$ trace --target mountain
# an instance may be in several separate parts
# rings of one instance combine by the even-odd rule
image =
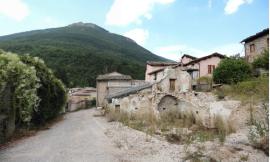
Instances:
[[[156,61],[170,61],[166,59],[153,54],[149,51],[135,43],[132,39],[116,34],[110,32],[92,23],[81,23],[75,23],[64,27],[24,32],[0,37],[0,49],[7,51],[15,52],[19,54],[29,54],[33,56],[37,56],[43,59],[49,67],[53,70],[57,77],[61,79],[68,87],[81,86],[95,86],[95,80],[97,75],[115,71],[125,74],[131,75],[135,79],[144,79],[145,65],[147,60]]]

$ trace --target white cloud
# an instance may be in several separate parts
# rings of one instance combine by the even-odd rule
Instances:
[[[149,36],[149,32],[147,30],[138,28],[134,28],[136,29],[133,29],[125,33],[124,32],[124,36],[128,37],[132,39],[140,45],[143,45],[148,38]]]
[[[158,55],[172,60],[179,61],[180,57],[184,54],[188,54],[196,57],[200,57],[211,54],[215,52],[228,55],[233,55],[238,53],[243,54],[243,47],[241,44],[237,43],[233,44],[227,44],[219,46],[216,47],[208,50],[203,50],[191,47],[191,46],[183,44],[170,45],[156,48],[153,51],[154,53]]]
[[[110,25],[121,26],[125,26],[132,23],[142,23],[142,18],[150,19],[153,17],[152,16],[151,12],[155,4],[161,4],[163,5],[172,3],[176,0],[114,0],[114,2],[106,16],[106,24]]]
[[[0,0],[0,15],[3,15],[13,19],[17,21],[21,21],[30,14],[29,8],[26,3],[21,0]]]
[[[241,5],[245,4],[249,4],[253,2],[253,0],[227,0],[227,2],[225,8],[224,7],[225,14],[232,14],[236,12]]]

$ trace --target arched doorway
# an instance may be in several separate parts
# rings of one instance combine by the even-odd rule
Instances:
[[[158,105],[158,111],[162,112],[163,111],[169,110],[173,110],[177,109],[178,105],[178,103],[177,98],[173,96],[167,95],[168,96],[164,96],[160,101]]]

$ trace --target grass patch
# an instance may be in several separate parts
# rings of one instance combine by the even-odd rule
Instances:
[[[253,78],[249,80],[237,83],[238,84],[228,85],[224,85],[216,90],[215,93],[217,96],[217,97],[222,99],[223,98],[226,96],[228,96],[234,99],[236,99],[241,101],[244,103],[248,103],[252,101],[267,101],[268,103],[269,93],[269,78],[267,77],[261,77],[257,78]]]

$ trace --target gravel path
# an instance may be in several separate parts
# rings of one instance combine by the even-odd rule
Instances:
[[[94,162],[98,161],[101,162],[118,161],[120,154],[120,150],[115,147],[113,143],[104,133],[109,125],[103,118],[97,117],[92,117],[96,110],[92,109],[75,112],[65,115],[64,120],[56,124],[51,128],[47,130],[40,132],[36,135],[23,140],[3,150],[0,150],[0,162],[69,162]]]

